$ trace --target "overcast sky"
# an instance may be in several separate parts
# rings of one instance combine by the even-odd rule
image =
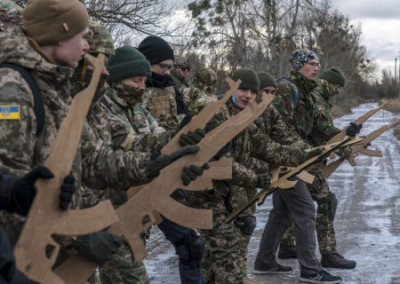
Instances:
[[[370,58],[374,60],[378,65],[379,70],[387,69],[394,72],[394,58],[400,57],[400,0],[332,0],[333,6],[351,19],[352,23],[357,24],[361,24],[362,32],[362,43],[367,49]]]

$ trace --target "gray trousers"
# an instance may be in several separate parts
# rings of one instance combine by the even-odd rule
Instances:
[[[304,182],[298,181],[296,185],[293,189],[278,189],[273,195],[273,208],[270,212],[260,243],[259,248],[254,267],[255,270],[268,270],[273,268],[277,265],[276,254],[281,238],[288,223],[289,213],[295,223],[295,234],[297,254],[301,272],[313,274],[322,269],[320,263],[316,256],[315,217],[315,206],[308,190]]]

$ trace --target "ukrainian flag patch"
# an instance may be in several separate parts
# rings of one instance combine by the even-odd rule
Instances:
[[[15,120],[20,119],[20,106],[18,105],[1,105],[0,103],[0,120]]]

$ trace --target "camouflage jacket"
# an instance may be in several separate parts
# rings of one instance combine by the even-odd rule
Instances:
[[[329,101],[331,97],[332,97],[339,93],[339,89],[333,84],[323,79],[319,79],[321,80],[317,80],[317,86],[311,93],[314,101],[317,106],[317,108],[319,115],[319,120],[322,124],[333,125],[332,106]],[[320,145],[327,141],[318,136],[318,133],[311,133],[310,137],[311,137],[314,145]]]
[[[198,86],[193,86],[191,87],[184,87],[180,89],[181,94],[182,93],[184,100],[184,102],[188,108],[189,112],[193,115],[195,115],[199,113],[208,103],[213,102],[218,100],[217,96],[208,92],[207,90]]]
[[[149,182],[148,176],[147,165],[150,159],[150,154],[137,151],[127,151],[122,146],[128,138],[129,134],[129,130],[124,122],[118,117],[110,112],[99,100],[106,91],[107,84],[103,83],[98,89],[89,111],[84,129],[82,133],[81,146],[83,171],[82,176],[84,184],[82,188],[83,202],[85,207],[89,207],[94,205],[100,200],[111,199],[114,205],[119,205],[126,201],[127,199],[125,190],[132,186],[144,183]],[[77,93],[88,85],[88,82],[81,82],[78,79],[80,72],[76,70],[72,86],[73,93]],[[89,78],[92,72],[88,70]]]
[[[301,151],[294,151],[294,147],[286,145],[282,145],[273,141],[253,123],[252,123],[232,140],[232,144],[229,155],[234,158],[232,177],[233,175],[232,183],[238,186],[248,189],[255,188],[257,183],[258,174],[265,173],[268,169],[268,164],[276,166],[277,165],[297,166],[299,162]],[[209,123],[211,126],[216,127],[221,124],[232,116],[237,114],[242,110],[235,106],[230,99],[226,104],[224,109],[217,113]]]
[[[181,76],[177,74],[176,70],[172,70],[170,75],[172,79],[176,85],[178,89],[181,89],[183,87],[189,87],[189,85],[186,80],[186,79]]]
[[[167,130],[175,129],[181,122],[185,115],[182,111],[178,111],[177,92],[176,86],[174,84],[171,78],[169,78],[169,82],[163,87],[159,87],[153,79],[150,77],[146,83],[146,91],[144,95],[142,104],[150,113],[157,121],[159,125]],[[183,104],[183,98],[179,98],[182,100],[181,104]],[[178,94],[180,96],[182,94]]]
[[[31,46],[20,27],[14,27],[0,33],[0,63],[11,63],[29,69],[39,88],[43,101],[45,113],[45,123],[39,136],[36,135],[37,120],[34,110],[34,98],[29,86],[18,72],[8,68],[0,68],[0,167],[3,173],[21,177],[39,165],[43,165],[50,153],[51,146],[54,141],[60,126],[67,113],[71,100],[69,89],[69,78],[72,74],[72,69],[51,64]],[[0,215],[1,226],[9,235],[11,243],[15,244],[22,229],[23,221],[20,216],[2,211]],[[79,189],[81,169],[80,153],[79,148],[72,167],[72,171]],[[76,208],[80,207],[79,191],[74,196],[71,208]],[[63,245],[67,245],[71,239],[63,239],[62,241],[58,239]],[[4,119],[11,115],[15,119]],[[7,111],[12,110],[13,114]]]
[[[290,132],[287,126],[283,121],[282,118],[278,112],[274,107],[275,106],[270,105],[264,113],[257,119],[256,119],[255,123],[262,133],[266,133],[274,142],[284,145],[290,145],[301,148],[305,147],[305,144],[302,139],[301,139],[291,131]]]
[[[310,137],[311,134],[320,136],[324,141],[328,141],[332,137],[341,131],[331,124],[326,123],[321,119],[318,107],[311,94],[316,86],[316,82],[308,80],[299,71],[292,71],[289,81],[283,80],[278,83],[277,93],[273,103],[275,107],[281,115],[283,120],[292,131],[309,143],[312,143]],[[295,104],[295,89],[297,89],[298,100],[297,107]]]
[[[168,142],[172,133],[171,131],[167,131],[162,127],[159,126],[157,121],[153,117],[141,104],[136,104],[133,106],[128,105],[121,97],[119,97],[116,91],[110,87],[107,87],[107,92],[102,101],[103,105],[109,109],[113,115],[117,116],[123,123],[125,128],[127,129],[129,133],[125,141],[121,145],[122,149],[136,151],[153,153],[161,150],[164,145]]]

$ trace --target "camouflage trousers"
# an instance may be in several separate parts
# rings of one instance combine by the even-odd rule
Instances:
[[[125,241],[114,256],[112,260],[105,264],[100,270],[100,274],[101,284],[115,284],[119,283],[142,284],[148,284],[150,283],[148,275],[145,267],[142,261],[138,262],[134,262],[132,256],[131,250]]]
[[[316,220],[316,229],[319,247],[321,255],[336,252],[336,241],[335,232],[333,224],[333,216],[330,216],[330,212],[331,208],[330,201],[333,195],[329,188],[326,178],[322,174],[319,168],[314,167],[309,173],[315,176],[313,184],[307,184],[311,196],[318,206]],[[294,245],[295,238],[294,235],[294,224],[292,220],[290,220],[289,224],[282,237],[281,244],[286,245]]]
[[[205,281],[208,284],[242,284],[244,275],[240,260],[241,252],[240,245],[241,235],[239,230],[234,224],[226,222],[226,217],[230,211],[228,209],[229,197],[233,187],[228,183],[219,181],[214,183],[215,189],[201,192],[192,192],[187,199],[187,204],[194,208],[209,209],[213,210],[213,230],[200,230],[200,233],[206,242],[206,254],[203,259],[202,266],[202,270]]]
[[[233,187],[235,188],[232,193],[230,197],[230,204],[233,210],[239,207],[246,202],[253,196],[257,193],[257,189],[246,189],[238,187]],[[251,236],[246,235],[241,232],[240,235],[240,244],[239,242],[240,250],[240,255],[239,259],[242,270],[243,275],[246,276],[247,274],[247,259],[248,247],[250,240]],[[237,217],[251,216],[255,216],[254,215],[256,208],[256,204],[254,204],[248,208]],[[234,224],[239,228],[243,225],[236,221]]]

